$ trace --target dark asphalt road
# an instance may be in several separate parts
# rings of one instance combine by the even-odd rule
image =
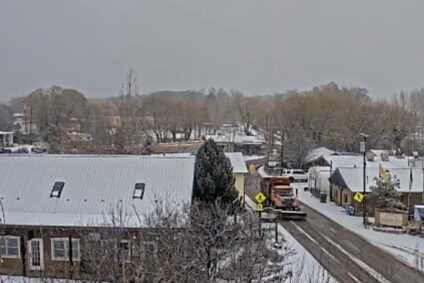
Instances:
[[[303,206],[308,215],[306,221],[281,221],[281,223],[290,234],[310,252],[331,275],[341,283],[348,282],[381,282],[404,283],[420,283],[424,282],[424,274],[397,259],[392,255],[373,245],[363,238],[331,220],[317,211],[305,205]],[[246,192],[249,197],[253,199],[254,195],[259,191],[259,177],[250,175],[246,178]]]
[[[385,251],[375,246],[365,239],[331,220],[317,211],[305,205],[303,209],[307,212],[308,217],[304,224],[300,224],[304,230],[310,229],[319,234],[327,237],[340,246],[351,255],[355,256],[368,266],[382,275],[389,281],[395,283],[420,283],[424,282],[424,274],[401,261]],[[314,237],[320,244],[324,242],[318,237]],[[338,260],[346,260],[338,255]],[[376,282],[363,279],[363,282]]]

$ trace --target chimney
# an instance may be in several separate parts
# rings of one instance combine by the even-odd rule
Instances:
[[[374,160],[374,154],[373,153],[369,151],[369,152],[366,153],[366,157],[367,161],[373,162]]]
[[[389,161],[389,153],[388,152],[384,152],[382,153],[381,154],[381,160],[384,161]]]

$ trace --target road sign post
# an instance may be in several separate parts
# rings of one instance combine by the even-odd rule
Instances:
[[[353,198],[356,202],[361,203],[362,203],[364,199],[364,195],[362,193],[358,192],[354,194]]]
[[[266,201],[266,197],[263,193],[259,192],[260,193],[256,194],[255,199],[257,203],[257,209],[259,216],[259,233],[260,237],[262,236],[261,227],[261,213],[263,210],[263,202]]]
[[[260,192],[256,194],[255,199],[258,204],[262,204],[266,199],[266,196],[262,193]]]

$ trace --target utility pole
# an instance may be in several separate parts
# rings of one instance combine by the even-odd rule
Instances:
[[[364,153],[363,154],[363,194],[364,198],[363,199],[363,223],[364,227],[367,227],[366,210],[366,196],[365,198],[366,192],[366,140],[369,135],[362,133],[359,135],[363,137],[363,142],[360,142],[360,152]]]
[[[422,161],[422,171],[423,175],[422,177],[423,181],[423,185],[422,198],[422,203],[420,204],[424,204],[424,159],[420,160]]]

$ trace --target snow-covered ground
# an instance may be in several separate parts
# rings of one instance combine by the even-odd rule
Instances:
[[[282,264],[285,266],[286,270],[291,270],[295,276],[298,276],[299,282],[320,282],[337,283],[337,281],[328,274],[314,257],[289,233],[285,230],[283,226],[278,225],[279,239],[283,241],[283,246],[280,252],[288,255]],[[256,203],[246,196],[246,201],[249,207],[256,207]],[[271,226],[272,229],[274,224],[263,224],[263,228],[267,229],[267,226]]]
[[[345,209],[330,202],[324,203],[320,203],[319,198],[313,197],[311,193],[303,191],[303,189],[299,189],[299,198],[302,202],[318,211],[331,219],[341,225],[365,238],[375,245],[379,246],[415,268],[424,271],[424,238],[420,238],[419,236],[413,236],[405,234],[394,234],[374,231],[372,228],[364,228],[362,217],[347,215]]]

